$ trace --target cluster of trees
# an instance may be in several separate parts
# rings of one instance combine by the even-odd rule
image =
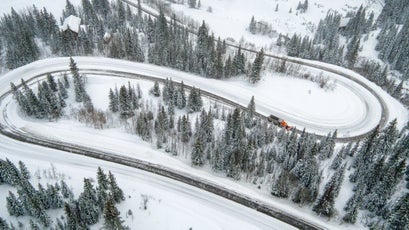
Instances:
[[[18,14],[13,8],[11,14],[3,16],[0,25],[2,41],[5,43],[6,51],[6,66],[11,69],[27,64],[34,61],[38,59],[40,52],[39,48],[35,41],[35,28],[39,28],[33,25],[33,23],[35,20],[33,15],[28,16],[27,14],[23,15]],[[44,9],[39,16],[40,20],[47,18],[52,19]]]
[[[201,1],[199,0],[198,1],[194,0],[188,0],[188,6],[191,8],[196,8],[200,9],[201,7]]]
[[[110,89],[109,94],[109,107],[110,111],[114,113],[119,112],[121,117],[125,119],[130,117],[134,115],[133,110],[139,108],[139,101],[142,97],[142,93],[139,84],[138,84],[136,90],[135,87],[131,87],[130,82],[128,82],[128,88],[124,85],[120,86],[119,93],[117,88],[115,88],[115,90]]]
[[[254,17],[255,16],[252,16],[248,29],[250,33],[255,34],[260,34],[269,36],[271,38],[275,36],[276,35],[276,31],[271,24],[266,21],[260,20],[262,21],[256,21]]]
[[[300,13],[305,13],[307,11],[308,7],[308,0],[305,0],[302,4],[301,1],[298,3],[296,10],[300,11]]]
[[[128,87],[122,85],[119,91],[110,89],[109,96],[109,105],[110,111],[114,113],[119,112],[122,119],[127,119],[132,117],[132,131],[138,135],[144,140],[148,141],[152,141],[156,140],[156,146],[161,149],[163,145],[169,143],[170,137],[178,133],[178,138],[184,143],[189,142],[191,135],[191,126],[188,115],[179,116],[177,122],[177,127],[175,127],[175,109],[183,110],[184,108],[189,113],[193,113],[201,111],[203,103],[200,90],[194,87],[191,88],[188,96],[186,97],[185,87],[183,83],[177,84],[167,78],[161,91],[159,84],[156,80],[150,92],[154,97],[158,97],[162,96],[162,100],[165,106],[159,104],[156,110],[152,108],[147,110],[141,101],[142,97],[142,93],[138,84],[137,88],[133,87],[128,82]],[[176,152],[175,145],[173,145],[172,151]],[[167,150],[170,150],[170,146],[167,146]]]
[[[110,171],[107,176],[102,169],[98,168],[97,174],[98,186],[94,187],[89,178],[84,178],[84,188],[78,199],[74,199],[73,192],[63,180],[54,184],[47,184],[46,187],[39,183],[37,189],[29,181],[31,175],[24,163],[21,161],[18,162],[18,167],[8,159],[4,160],[0,158],[0,185],[6,183],[17,188],[17,195],[10,190],[6,200],[6,206],[9,213],[13,217],[28,216],[35,218],[30,220],[30,225],[31,229],[39,229],[45,227],[50,227],[54,229],[84,229],[98,222],[101,214],[104,214],[104,227],[111,229],[125,229],[115,205],[125,199],[123,193],[119,187],[113,174]],[[57,218],[54,225],[46,210],[64,208],[65,213],[65,217]],[[4,219],[0,218],[0,229],[16,229],[12,222],[8,223]]]
[[[318,26],[313,39],[309,38],[308,36],[302,37],[296,34],[287,42],[288,55],[292,56],[296,56],[308,59],[318,60],[351,68],[353,68],[356,64],[361,43],[361,36],[368,33],[373,28],[374,16],[372,12],[368,18],[367,18],[365,9],[361,6],[356,13],[350,13],[346,16],[349,20],[345,27],[340,28],[341,19],[341,15],[335,12],[328,12],[327,16],[319,22]],[[347,40],[347,46],[340,45],[340,37],[341,35],[345,36]]]
[[[44,44],[49,45],[51,50],[54,54],[66,56],[81,55],[88,55],[98,53],[111,57],[125,59],[144,63],[146,55],[148,63],[172,67],[181,70],[200,74],[207,77],[218,78],[230,77],[242,74],[251,74],[251,63],[246,63],[246,59],[240,49],[232,56],[226,54],[226,46],[225,41],[215,40],[214,36],[208,34],[208,30],[204,22],[198,31],[196,39],[187,29],[176,22],[175,16],[168,22],[162,10],[157,19],[150,16],[143,16],[139,0],[138,4],[138,13],[134,15],[128,4],[126,8],[122,1],[116,1],[110,3],[106,0],[100,1],[83,0],[81,7],[74,7],[68,0],[61,20],[70,15],[79,16],[86,27],[85,31],[82,26],[78,34],[69,31],[60,31],[54,16],[45,9],[39,10],[34,7],[18,14],[13,9],[11,15],[5,15],[0,24],[0,29],[6,32],[0,34],[6,45],[6,57],[7,67],[11,69],[18,67],[38,59],[39,55],[39,43],[34,40],[38,37]],[[20,45],[14,41],[22,41]]]
[[[66,105],[65,99],[69,98],[68,97],[67,88],[69,88],[69,82],[65,74],[62,82],[59,78],[57,83],[54,78],[51,74],[47,74],[47,79],[38,84],[38,91],[37,96],[33,91],[22,78],[21,81],[21,87],[18,87],[11,82],[11,87],[14,97],[17,101],[22,111],[28,116],[29,116],[41,119],[43,118],[47,118],[51,120],[57,119],[63,114],[62,110]]]
[[[247,109],[243,111],[237,108],[233,110],[222,110],[216,105],[206,110],[202,109],[196,115],[182,114],[175,118],[175,108],[182,109],[188,104],[185,96],[183,83],[177,85],[169,78],[161,89],[151,90],[162,96],[163,105],[159,104],[157,109],[141,104],[132,119],[134,133],[175,155],[186,153],[194,167],[208,165],[215,171],[238,180],[243,178],[256,184],[271,186],[270,190],[272,195],[290,200],[300,205],[311,205],[313,211],[320,215],[330,217],[336,216],[335,202],[344,183],[346,171],[351,171],[349,179],[355,186],[353,195],[344,207],[343,222],[355,223],[359,210],[365,210],[375,216],[381,217],[382,221],[369,224],[390,226],[403,222],[396,217],[405,212],[403,206],[395,202],[393,196],[405,178],[405,174],[409,175],[409,168],[406,164],[408,137],[404,131],[399,135],[396,126],[396,120],[383,130],[376,129],[363,143],[350,143],[335,151],[336,131],[319,140],[314,135],[303,132],[299,134],[276,128],[255,117],[255,98],[251,99]],[[325,170],[320,166],[322,161],[329,161],[329,167]],[[223,125],[215,125],[216,120]],[[324,171],[326,180],[322,180]]]
[[[109,229],[127,229],[127,227],[123,225],[123,221],[121,220],[120,213],[114,205],[126,199],[125,198],[122,190],[118,185],[114,176],[110,171],[107,176],[100,167],[98,167],[97,174],[97,186],[94,187],[89,178],[84,178],[83,192],[79,195],[78,199],[64,204],[64,209],[66,216],[66,220],[61,229],[85,229],[99,221],[102,214],[104,219],[104,228]]]
[[[21,85],[17,87],[14,83],[10,83],[12,92],[22,111],[28,116],[29,116],[41,119],[46,118],[53,120],[60,118],[63,113],[63,108],[67,106],[65,101],[68,97],[68,90],[70,87],[70,82],[66,73],[63,75],[62,79],[55,80],[54,76],[48,73],[45,81],[39,82],[37,88],[37,96],[22,78],[21,81]],[[79,74],[79,71],[74,60],[70,57],[70,69],[73,79],[73,83],[75,95],[75,100],[78,102],[82,102],[86,110],[93,110],[94,108],[91,100],[85,89],[85,77]]]
[[[409,33],[408,35],[409,27],[409,16],[408,12],[409,6],[409,2],[402,0],[393,0],[389,1],[386,1],[382,11],[378,18],[377,23],[381,30],[378,36],[378,43],[376,48],[379,52],[379,58],[389,63],[393,69],[401,71],[405,80],[409,79]]]
[[[409,41],[407,31],[409,31],[409,15],[405,9],[409,9],[409,2],[402,0],[386,1],[381,13],[375,23],[374,13],[367,14],[366,9],[362,6],[355,12],[349,12],[344,20],[348,19],[348,23],[344,27],[340,27],[341,19],[341,15],[337,13],[329,12],[325,19],[321,20],[318,26],[313,39],[309,38],[308,36],[302,37],[296,34],[286,41],[287,50],[289,56],[295,56],[310,59],[318,60],[354,69],[390,93],[391,95],[405,103],[409,101],[408,96],[402,95],[402,91],[403,80],[407,80],[409,76]],[[388,72],[387,65],[382,65],[377,62],[370,60],[363,60],[358,62],[359,53],[361,50],[362,39],[366,39],[370,31],[378,28],[382,28],[377,37],[378,41],[376,48],[379,53],[379,58],[388,63],[391,68],[402,72],[402,82],[396,82],[387,78]],[[340,44],[340,36],[344,36],[347,40],[346,46]],[[276,43],[281,44],[281,36]]]

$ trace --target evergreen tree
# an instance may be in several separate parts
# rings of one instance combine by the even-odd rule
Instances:
[[[196,112],[200,111],[203,105],[202,98],[201,99],[200,89],[195,89],[197,88],[193,87],[190,92],[187,102],[187,108],[188,112],[193,113],[191,112]]]
[[[388,218],[384,225],[384,229],[391,229],[395,230],[402,229],[407,229],[409,221],[409,193],[405,193],[394,205]]]
[[[11,191],[9,191],[9,195],[6,199],[6,206],[8,211],[11,216],[17,216],[15,217],[21,216],[25,214],[23,206],[20,201]]]
[[[25,164],[23,163],[25,162],[19,161],[18,164],[19,164],[20,174],[23,180],[24,179],[30,179],[31,177],[30,173],[27,168]]]
[[[110,111],[115,112],[113,113],[118,112],[119,108],[117,95],[115,95],[114,91],[111,89],[110,88],[109,95],[109,107]]]
[[[189,122],[189,117],[185,115],[183,115],[183,116],[180,123],[181,141],[184,143],[186,143],[190,141],[190,138],[192,134],[191,125],[190,120]]]
[[[78,208],[79,219],[77,220],[81,225],[86,226],[92,225],[98,222],[99,218],[99,209],[97,201],[98,201],[96,191],[91,182],[89,178],[84,178],[84,182],[83,191],[80,195],[78,199],[78,203],[75,208]]]
[[[67,99],[68,97],[68,93],[61,80],[58,80],[58,87],[59,95],[60,95],[62,99]]]
[[[117,185],[116,179],[113,174],[109,171],[108,175],[109,183],[109,189],[111,193],[112,197],[113,200],[117,203],[118,203],[122,200],[126,200],[125,199],[122,189]]]
[[[64,86],[66,89],[70,87],[70,84],[68,79],[68,75],[65,73],[64,72],[63,79]]]
[[[150,93],[156,97],[158,97],[162,94],[160,94],[160,90],[158,81],[155,81],[154,84],[153,88],[150,90]]]
[[[289,182],[289,174],[287,171],[283,170],[282,170],[275,182],[272,184],[271,193],[274,197],[275,196],[282,198],[286,198],[289,196],[290,190],[288,180]]]
[[[0,229],[9,230],[11,229],[9,225],[6,220],[1,217],[0,218]]]
[[[335,211],[334,208],[335,200],[339,193],[340,187],[342,184],[343,179],[345,171],[345,165],[338,170],[337,170],[326,185],[323,193],[317,200],[317,201],[313,207],[313,211],[320,215],[331,217],[333,216]]]
[[[232,74],[233,76],[243,74],[245,73],[245,60],[244,55],[241,51],[241,44],[238,49],[237,53],[235,53],[235,55],[233,59]]]
[[[60,185],[61,183],[61,193],[63,197],[64,198],[68,199],[69,198],[73,198],[73,196],[74,196],[72,192],[68,187],[68,186],[63,179],[62,181],[61,179]]]
[[[125,222],[121,220],[120,213],[115,206],[115,202],[113,198],[109,197],[108,198],[104,207],[104,228],[107,229],[111,229],[120,230],[127,229],[127,227],[123,225],[123,222]]]
[[[362,200],[362,191],[360,190],[358,191],[356,191],[352,197],[348,200],[344,208],[344,210],[346,213],[342,219],[344,221],[348,223],[353,223],[353,225],[356,221],[358,213],[358,209],[360,208]]]
[[[50,88],[53,92],[57,92],[58,91],[57,87],[57,83],[55,81],[54,77],[49,73],[47,73],[47,82]]]
[[[103,190],[107,190],[109,187],[108,185],[109,181],[106,174],[104,172],[101,168],[102,167],[98,167],[97,172],[97,177],[98,185],[99,189]]]
[[[249,26],[249,32],[253,34],[256,34],[256,31],[257,27],[256,22],[254,18],[254,16],[252,16]]]
[[[119,107],[118,105],[121,118],[125,118],[125,119],[133,115],[132,108],[132,102],[130,97],[129,99],[129,94],[126,87],[123,84],[120,88],[118,97]]]
[[[63,202],[62,197],[59,192],[59,189],[53,185],[51,185],[47,184],[47,186],[46,193],[45,193],[50,206],[50,208],[55,209],[64,207],[63,206]]]
[[[204,164],[204,160],[203,157],[204,153],[203,144],[202,140],[199,138],[197,138],[193,146],[191,156],[191,160],[193,165],[195,165],[200,166]]]
[[[82,76],[80,76],[79,71],[75,62],[73,58],[71,56],[70,59],[70,70],[74,80],[75,99],[76,102],[82,102],[84,97],[85,91],[84,80]]]
[[[264,57],[264,52],[262,48],[257,54],[253,64],[252,67],[252,69],[250,75],[250,82],[254,84],[255,83],[259,81],[261,77],[260,78],[260,73],[262,68]]]
[[[360,39],[357,37],[359,36],[354,36],[352,40],[350,42],[347,47],[347,52],[345,57],[348,63],[349,68],[351,68],[354,66],[357,59],[360,47]]]

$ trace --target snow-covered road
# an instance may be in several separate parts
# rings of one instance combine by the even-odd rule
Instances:
[[[270,80],[265,80],[265,82],[256,86],[250,85],[241,80],[219,81],[212,79],[206,79],[193,75],[161,67],[105,58],[83,57],[74,57],[77,63],[79,68],[106,70],[112,70],[152,76],[160,78],[167,78],[171,77],[174,81],[183,81],[189,85],[194,85],[207,91],[226,97],[243,105],[247,104],[251,95],[255,95],[258,111],[262,112],[263,107],[272,113],[275,105],[268,97],[269,86]],[[103,136],[90,133],[85,133],[78,136],[80,140],[73,140],[72,137],[75,137],[77,129],[70,130],[70,124],[62,124],[62,133],[67,134],[60,138],[58,136],[51,137],[67,142],[73,142],[82,145],[91,139],[96,140],[95,143],[91,143],[93,148],[99,148],[109,152],[118,152],[119,149],[122,154],[130,154],[137,158],[146,159],[151,162],[158,162],[162,163],[166,162],[182,171],[191,172],[192,169],[182,163],[176,163],[177,159],[163,159],[157,154],[149,154],[154,150],[149,150],[150,146],[141,146],[140,143],[130,143],[126,136],[115,142],[114,133],[107,133]],[[20,78],[29,79],[47,72],[60,71],[64,71],[68,69],[68,58],[53,58],[38,61],[12,71],[0,78],[0,95],[9,90],[9,82],[20,83]],[[37,130],[36,135],[49,135],[46,131],[60,129],[57,127],[53,127],[61,124],[50,124],[19,119],[16,110],[15,103],[10,103],[11,106],[6,106],[10,100],[10,96],[0,104],[0,111],[6,111],[12,122],[19,128],[29,125],[29,131]],[[343,91],[342,96],[351,97],[347,100],[351,101],[355,99],[354,106],[359,106],[361,102],[365,111],[376,105],[376,100],[369,101],[363,96],[354,97],[355,93],[348,93],[348,83],[342,83]],[[297,116],[291,116],[291,111],[294,107],[294,104],[286,105],[282,108],[284,115],[288,109],[290,118],[297,120]],[[252,197],[256,197],[268,203],[272,201],[263,196],[259,196],[252,192],[248,192]],[[395,104],[391,104],[392,112],[397,114],[401,113],[407,116],[401,109],[396,109]],[[244,191],[243,188],[235,188],[234,183],[227,181],[230,188],[234,188],[238,191]],[[280,205],[280,208],[294,213],[294,211],[284,205]],[[194,174],[209,178],[209,175],[202,174],[197,169]],[[372,114],[368,112],[364,112],[366,119]],[[320,125],[318,117],[317,121],[311,120],[310,122]],[[358,88],[358,93],[365,94],[366,89],[362,89],[362,93]],[[138,157],[135,154],[135,148],[139,149]],[[353,116],[357,116],[356,111],[352,110]],[[335,116],[328,113],[322,116]],[[354,132],[361,132],[365,129],[359,129]],[[295,215],[303,216],[302,211]],[[312,214],[308,219],[315,219]],[[283,81],[287,84],[286,79],[278,79]],[[385,96],[387,102],[392,101]],[[308,85],[311,82],[303,82]],[[302,87],[302,83],[296,87]],[[107,92],[101,92],[102,96]],[[320,116],[315,114],[308,116]],[[282,81],[275,81],[278,84]],[[313,88],[313,93],[317,90]],[[0,114],[0,118],[5,118]],[[369,129],[374,128],[369,125]],[[227,184],[224,180],[222,184]],[[341,106],[347,105],[347,102]],[[219,177],[217,181],[222,180]],[[323,96],[325,92],[321,92]]]
[[[313,83],[305,80],[266,75],[260,83],[254,85],[242,80],[232,80],[224,81],[204,78],[167,68],[146,64],[99,57],[74,57],[79,68],[120,71],[162,78],[171,78],[175,81],[183,81],[188,85],[195,86],[211,93],[224,97],[244,106],[250,101],[251,96],[255,96],[257,109],[258,112],[265,115],[274,114],[284,119],[301,130],[305,127],[308,132],[324,135],[338,129],[338,137],[358,136],[366,133],[373,129],[381,120],[382,110],[380,103],[374,95],[359,84],[351,80],[328,72],[329,77],[336,79],[337,83],[336,89],[332,91],[325,91]],[[9,82],[19,83],[21,78],[28,79],[47,72],[68,70],[68,58],[53,58],[38,61],[9,72],[0,79],[1,92],[8,90]],[[382,94],[382,98],[387,102],[389,114],[389,120],[397,117],[400,124],[404,124],[407,118],[407,112],[403,107],[396,109],[399,105],[386,94]],[[368,82],[369,85],[379,91],[372,83]]]
[[[67,176],[67,183],[74,187],[74,191],[77,197],[84,177],[95,177],[97,167],[99,166],[105,170],[109,170],[115,174],[119,184],[127,197],[126,202],[120,203],[119,208],[126,225],[134,229],[170,229],[204,229],[226,229],[270,229],[295,229],[288,225],[268,216],[224,198],[174,180],[132,168],[117,164],[76,155],[60,151],[32,145],[13,140],[3,136],[0,140],[1,159],[7,158],[14,162],[23,161],[33,173],[37,170],[44,170],[52,164],[57,168],[57,172]],[[144,211],[140,207],[140,197],[143,193],[149,196],[148,210]],[[3,204],[0,208],[0,216],[7,219],[12,219]],[[9,189],[2,186],[0,190],[0,197],[3,202],[8,192],[2,189]],[[130,209],[133,213],[133,218],[125,218],[125,214]],[[102,226],[93,226],[93,229],[98,229]]]

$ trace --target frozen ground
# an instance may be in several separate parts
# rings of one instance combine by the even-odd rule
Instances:
[[[0,139],[1,159],[7,158],[16,163],[20,160],[26,163],[32,174],[32,184],[37,185],[38,181],[44,185],[48,183],[54,183],[59,180],[48,177],[47,173],[52,164],[60,175],[59,179],[65,178],[68,185],[73,187],[76,198],[82,189],[84,177],[96,179],[96,172],[98,165],[106,171],[112,171],[116,177],[119,186],[123,189],[126,200],[118,205],[122,218],[131,229],[171,230],[176,229],[201,229],[205,230],[212,229],[218,230],[239,229],[281,229],[294,229],[281,222],[240,205],[212,194],[176,181],[135,169],[85,157],[63,152],[26,144],[3,137]],[[15,189],[7,185],[0,185],[0,203],[4,204],[8,191]],[[0,205],[0,216],[9,220],[17,222],[15,218],[8,215],[5,205]],[[147,210],[143,210],[141,204],[142,200],[141,195],[147,195],[149,198]],[[53,220],[62,214],[62,208],[49,212]],[[103,226],[101,221],[90,229],[99,229]],[[36,179],[34,175],[37,170],[42,180]],[[129,209],[133,212],[132,216],[125,215]],[[27,227],[28,218],[22,218]]]

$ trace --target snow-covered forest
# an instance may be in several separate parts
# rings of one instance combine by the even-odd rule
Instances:
[[[150,89],[142,89],[137,81],[111,86],[105,95],[110,107],[105,111],[94,106],[87,90],[87,75],[81,74],[74,59],[70,57],[69,72],[62,75],[47,74],[42,81],[29,86],[23,79],[20,85],[10,84],[21,114],[29,118],[55,121],[68,116],[97,129],[120,127],[124,131],[137,136],[155,148],[179,159],[188,158],[192,167],[207,170],[246,183],[270,194],[273,199],[280,198],[289,200],[297,205],[309,208],[319,216],[346,225],[355,223],[374,229],[405,229],[409,222],[409,162],[409,127],[398,130],[397,120],[393,120],[384,128],[377,127],[360,142],[338,143],[336,129],[321,139],[305,130],[299,134],[278,127],[256,116],[256,97],[249,98],[247,109],[233,108],[202,96],[199,88],[187,87],[182,83],[167,79],[164,83],[152,82]],[[0,61],[9,69],[14,69],[44,57],[55,56],[92,56],[97,55],[169,67],[205,77],[224,80],[234,78],[244,79],[252,84],[260,83],[263,71],[276,71],[288,76],[293,71],[285,61],[279,62],[266,61],[264,47],[253,53],[231,46],[211,32],[204,20],[193,34],[189,28],[181,25],[175,15],[168,15],[159,7],[157,18],[143,12],[141,2],[134,8],[122,1],[94,0],[83,0],[81,6],[75,6],[67,0],[61,18],[57,19],[46,9],[31,7],[19,12],[13,10],[0,19]],[[404,86],[409,74],[409,4],[404,0],[388,0],[377,18],[363,6],[345,15],[331,11],[320,22],[312,38],[295,34],[290,37],[280,34],[274,45],[285,47],[288,56],[311,59],[347,67],[361,74],[407,105],[409,98]],[[12,191],[7,199],[7,208],[10,216],[33,216],[37,221],[30,221],[31,228],[53,227],[57,229],[75,229],[96,224],[103,214],[106,227],[121,225],[120,216],[114,215],[115,220],[107,221],[108,215],[118,213],[114,205],[124,199],[112,175],[106,176],[102,170],[98,171],[98,185],[95,189],[89,180],[84,179],[84,192],[76,201],[63,186],[63,181],[53,185],[39,185],[37,191],[28,181],[30,175],[21,161],[18,168],[9,160],[1,160],[0,182],[17,186],[18,197]],[[359,54],[370,33],[377,34],[376,50],[380,53],[377,61],[360,58]],[[82,18],[78,33],[58,28],[70,14]],[[65,218],[56,220],[56,226],[52,225],[44,210],[48,208],[64,208]],[[249,21],[249,31],[253,34],[263,33],[256,16]],[[301,14],[308,10],[310,4],[307,0],[299,3],[295,10]],[[200,8],[200,1],[189,1],[184,4],[191,8]],[[82,210],[90,210],[90,216],[76,218]],[[12,228],[12,224],[1,218],[0,226]],[[27,201],[23,191],[38,194]],[[345,16],[350,20],[341,27],[340,23]],[[93,208],[84,205],[94,198]],[[24,206],[38,202],[39,207]],[[161,5],[152,1],[151,5]]]

